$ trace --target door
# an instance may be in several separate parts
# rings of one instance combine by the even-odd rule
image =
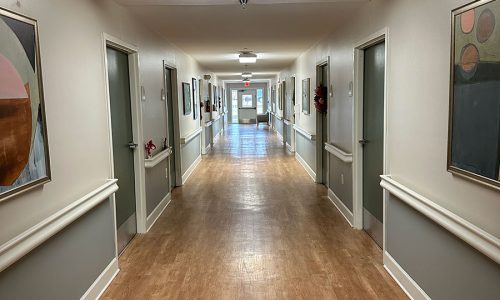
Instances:
[[[328,142],[328,112],[321,114],[322,130],[322,135],[321,137],[322,141],[321,146],[322,144],[322,183],[329,187],[328,180],[328,170],[329,172],[328,163],[328,154],[326,150],[324,145]],[[329,93],[328,88],[329,84],[328,83],[328,64],[321,66],[321,85],[325,86],[327,90],[326,96]],[[330,105],[330,103],[327,104]]]
[[[169,175],[170,191],[176,187],[176,163],[175,146],[174,109],[172,83],[172,70],[168,68],[165,68],[165,86],[166,94],[167,116],[168,138],[168,146],[172,148],[172,153],[169,157]]]
[[[133,139],[130,85],[128,54],[115,49],[108,47],[107,52],[109,90],[111,117],[113,149],[114,176],[118,180],[119,190],[115,193],[118,249],[118,253],[121,253],[135,235],[137,231],[136,216],[136,210],[134,156],[134,151],[137,146]]]
[[[238,92],[239,98],[239,114],[238,112],[239,123],[255,123],[257,118],[256,101],[256,90],[242,90]]]
[[[363,184],[363,227],[368,234],[373,238],[381,248],[383,244],[383,190],[380,184],[380,177],[383,173],[384,125],[384,100],[385,78],[385,43],[383,42],[364,50],[364,74],[363,122],[363,138],[360,142],[363,146],[363,176],[362,180]]]

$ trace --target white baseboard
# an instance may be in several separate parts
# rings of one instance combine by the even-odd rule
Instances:
[[[81,300],[92,300],[99,299],[108,287],[119,272],[118,259],[114,258],[111,262],[106,268],[94,282],[87,291],[81,298]]]
[[[353,214],[338,197],[330,188],[328,191],[328,197],[330,200],[336,207],[344,217],[350,225],[351,227],[355,227],[353,225],[354,218]]]
[[[281,142],[285,141],[284,140],[283,136],[281,135],[279,131],[276,131],[276,133],[278,137],[278,138],[280,141]]]
[[[300,155],[298,152],[295,152],[295,156],[298,162],[303,166],[306,171],[310,176],[313,180],[315,183],[316,181],[316,174],[313,170],[307,163]]]
[[[183,176],[182,174],[182,185],[184,185],[192,174],[196,168],[202,160],[201,154],[195,161],[184,174]]]
[[[292,153],[294,153],[295,152],[291,145],[287,143],[286,142],[286,146],[289,152],[290,151]]]
[[[162,200],[149,216],[147,218],[146,223],[147,231],[148,233],[158,219],[162,214],[169,204],[171,200],[171,193],[168,193]]]
[[[384,251],[383,259],[384,261],[384,267],[399,285],[408,296],[410,299],[417,300],[429,300],[431,299],[420,287],[404,270],[388,252]]]

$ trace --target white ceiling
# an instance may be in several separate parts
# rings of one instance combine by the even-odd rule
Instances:
[[[192,56],[202,65],[214,73],[228,79],[244,71],[244,67],[237,61],[238,51],[248,48],[258,54],[259,59],[256,65],[249,65],[247,70],[258,73],[261,78],[270,77],[288,66],[301,54],[306,51],[317,42],[343,24],[366,0],[250,0],[246,9],[242,9],[237,0],[114,0],[121,4],[129,6],[129,9],[149,27]]]

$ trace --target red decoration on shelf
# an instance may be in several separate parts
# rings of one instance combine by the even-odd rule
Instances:
[[[321,113],[326,113],[327,111],[327,104],[328,94],[327,87],[321,85],[316,88],[315,93],[314,101],[314,105],[317,111]]]
[[[151,158],[152,158],[152,151],[156,149],[156,145],[154,144],[152,140],[149,141],[149,142],[145,144],[145,148],[147,157],[148,159]]]

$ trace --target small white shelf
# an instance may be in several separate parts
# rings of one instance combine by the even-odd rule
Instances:
[[[182,138],[181,139],[181,144],[186,144],[188,143],[195,138],[202,132],[202,128],[199,128],[193,131],[193,132]]]

